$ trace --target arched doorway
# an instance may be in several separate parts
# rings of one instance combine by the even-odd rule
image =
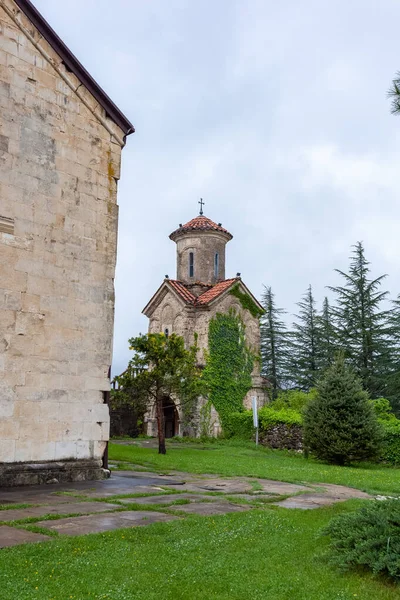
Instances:
[[[171,398],[167,397],[163,400],[164,423],[165,437],[167,438],[171,438],[178,434],[179,430],[179,421],[178,412],[176,408],[175,404]]]

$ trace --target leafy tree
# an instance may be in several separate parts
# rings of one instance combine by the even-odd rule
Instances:
[[[111,397],[110,401],[111,409],[115,410],[120,408],[129,407],[129,411],[132,415],[132,421],[134,425],[135,436],[139,433],[138,423],[142,422],[147,409],[148,399],[140,394],[137,385],[136,374],[137,376],[137,372],[130,363],[126,370],[120,375],[115,377],[114,381],[118,386],[116,389],[111,389]]]
[[[246,394],[251,388],[252,384],[251,376],[255,357],[253,353],[246,343],[245,336],[245,327],[243,321],[233,310],[226,314],[219,313],[209,322],[209,346],[206,364],[203,374],[204,381],[209,393],[208,395],[209,401],[215,408],[219,415],[223,430],[231,413],[244,410],[243,401]]]
[[[309,450],[319,458],[331,463],[341,465],[355,461],[372,459],[378,456],[381,448],[382,431],[378,423],[374,408],[369,400],[368,395],[362,388],[360,381],[345,363],[343,355],[339,355],[320,381],[317,388],[318,393],[316,398],[309,403],[304,412],[303,427],[305,448]]]
[[[392,114],[400,114],[400,72],[398,72],[395,77],[389,90],[388,95],[392,100],[391,109]]]
[[[333,319],[333,312],[331,308],[327,297],[326,296],[323,302],[322,313],[318,318],[320,327],[320,368],[323,371],[333,363],[337,349],[336,344],[336,331]]]
[[[199,395],[201,391],[201,385],[200,370],[196,364],[196,357],[198,349],[196,344],[189,349],[185,349],[183,338],[175,334],[168,335],[152,333],[129,339],[130,349],[136,352],[127,367],[135,373],[134,382],[137,396],[151,404],[155,403],[158,432],[159,454],[166,454],[165,437],[165,430],[163,404],[165,397],[176,397],[182,401],[188,401]]]
[[[297,322],[293,323],[293,350],[292,373],[292,379],[297,387],[301,390],[306,391],[315,386],[318,377],[320,366],[321,340],[319,319],[318,319],[315,300],[313,296],[311,284],[304,296],[302,301],[298,303],[300,310],[298,315],[296,315]]]
[[[262,299],[262,304],[265,311],[261,319],[260,333],[261,339],[262,375],[268,379],[271,385],[272,400],[276,398],[280,389],[285,389],[288,379],[288,365],[290,357],[290,348],[289,333],[285,324],[281,317],[286,312],[282,309],[277,307],[275,301],[275,296],[270,287],[264,287],[264,291]]]
[[[385,372],[390,368],[391,356],[390,329],[388,319],[389,313],[380,309],[381,303],[387,296],[388,292],[379,290],[386,275],[382,275],[374,280],[369,278],[369,263],[366,259],[363,244],[359,241],[354,247],[350,263],[349,274],[337,269],[335,270],[344,278],[344,286],[330,287],[337,297],[335,312],[339,345],[362,381],[364,387],[368,390],[372,397],[377,397],[385,392],[384,386]]]

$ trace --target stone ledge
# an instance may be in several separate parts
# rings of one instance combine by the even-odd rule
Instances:
[[[20,463],[6,463],[0,464],[0,487],[10,487],[28,485],[37,485],[49,483],[61,483],[91,480],[100,480],[108,478],[111,473],[107,470],[102,468],[102,460],[74,460]]]

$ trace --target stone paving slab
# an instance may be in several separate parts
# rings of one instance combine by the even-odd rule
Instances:
[[[325,492],[317,493],[306,493],[288,498],[284,500],[273,504],[285,508],[296,508],[306,510],[315,509],[324,506],[328,506],[338,502],[342,502],[352,498],[357,498],[370,499],[373,497],[362,491],[331,484],[324,485]]]
[[[231,504],[227,502],[213,502],[209,503],[194,503],[183,505],[176,506],[176,510],[182,511],[189,514],[194,514],[206,516],[219,515],[235,512],[240,512],[248,510],[252,510],[250,506]]]
[[[40,542],[53,539],[50,537],[45,535],[11,527],[5,525],[0,527],[0,548],[3,548],[18,545],[25,543],[31,543]]]
[[[46,505],[16,510],[11,509],[0,511],[0,521],[4,522],[9,521],[29,518],[30,517],[40,517],[49,514],[55,515],[60,514],[87,514],[103,512],[113,510],[120,508],[119,505],[100,502],[68,502],[68,503],[54,506],[50,505]]]
[[[147,525],[158,522],[171,521],[179,517],[158,512],[148,511],[127,511],[118,513],[108,513],[78,517],[67,518],[54,521],[42,521],[35,524],[59,533],[59,534],[72,536],[81,535],[92,533],[99,533],[123,528],[127,528]]]
[[[207,500],[212,501],[221,499],[219,497],[202,495],[198,494],[170,494],[155,496],[151,496],[135,498],[130,498],[118,500],[122,503],[127,504],[135,503],[140,504],[171,504],[177,500],[181,500],[183,499],[195,502],[202,500]]]
[[[252,491],[253,487],[251,483],[235,479],[226,479],[212,478],[214,479],[209,479],[193,481],[189,483],[185,483],[179,488],[189,492],[191,491],[195,492],[214,491],[226,493],[243,493]],[[169,489],[173,488],[166,484],[162,487]]]

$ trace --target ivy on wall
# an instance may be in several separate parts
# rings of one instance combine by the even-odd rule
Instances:
[[[257,318],[261,317],[264,311],[261,310],[254,301],[247,293],[241,292],[240,287],[239,289],[239,284],[235,284],[230,291],[230,294],[236,297],[240,301],[242,308],[249,310],[253,317]]]
[[[243,320],[231,309],[227,314],[218,314],[210,320],[209,327],[208,342],[209,346],[206,365],[203,373],[203,377],[208,389],[209,402],[214,406],[219,415],[222,427],[227,423],[231,413],[244,411],[243,400],[247,392],[251,389],[252,383],[251,375],[255,357],[246,343],[245,336],[245,328]]]

